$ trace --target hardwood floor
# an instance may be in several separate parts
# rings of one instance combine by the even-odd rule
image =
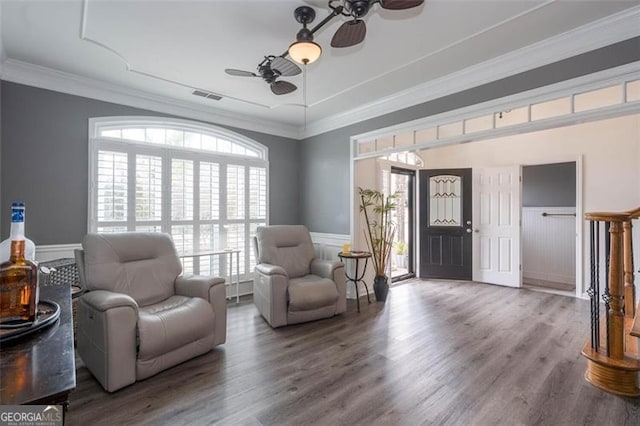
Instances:
[[[116,424],[195,425],[216,423],[234,425],[372,424],[391,425],[444,424],[461,425],[640,425],[640,400],[627,399],[600,392],[583,379],[587,361],[579,353],[588,333],[589,301],[550,294],[475,283],[417,281],[393,287],[385,304],[361,302],[361,314],[356,313],[355,301],[349,301],[348,312],[335,318],[273,330],[262,320],[250,300],[228,306],[228,342],[214,351],[112,394],[105,393],[85,368],[78,369],[76,390],[71,395],[67,420],[69,425],[112,425]]]

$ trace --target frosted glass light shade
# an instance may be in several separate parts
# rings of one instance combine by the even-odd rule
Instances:
[[[290,45],[288,52],[290,57],[295,61],[302,64],[309,64],[314,62],[320,57],[322,52],[322,48],[316,43],[312,41],[298,41]]]

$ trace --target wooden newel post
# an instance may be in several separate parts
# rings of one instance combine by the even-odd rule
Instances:
[[[632,235],[632,222],[630,220],[623,223],[623,249],[624,289],[624,310],[626,318],[634,318],[635,314],[635,295],[633,254]]]
[[[633,300],[629,295],[629,285],[633,286],[633,268],[631,258],[631,228],[630,223],[632,216],[627,212],[600,212],[586,214],[585,219],[590,222],[591,234],[590,248],[591,256],[591,283],[588,293],[591,298],[591,338],[584,343],[582,354],[588,359],[585,379],[598,388],[615,394],[635,397],[640,395],[639,375],[640,369],[640,357],[637,350],[637,344],[630,342],[629,330],[632,320],[629,316],[629,309],[625,306],[628,299]],[[600,223],[604,223],[608,232],[604,239],[605,253],[600,252]],[[606,286],[602,293],[600,286],[601,271],[606,271]],[[601,301],[605,304],[606,314],[601,323],[600,312]]]
[[[610,238],[611,244],[610,249],[608,286],[610,302],[609,301],[608,320],[608,331],[610,352],[609,356],[614,359],[624,359],[624,294],[622,250],[622,223],[618,221],[612,221],[610,224]]]

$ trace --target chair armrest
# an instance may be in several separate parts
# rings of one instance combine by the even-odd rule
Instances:
[[[318,276],[332,280],[335,284],[339,295],[336,308],[336,314],[346,312],[346,287],[344,267],[343,262],[336,261],[313,259],[311,266],[311,273]]]
[[[210,276],[194,275],[183,275],[177,277],[175,283],[175,290],[176,294],[191,297],[199,297],[211,302],[210,298],[211,288],[215,286],[224,285],[225,281],[224,278]]]
[[[263,263],[256,265],[253,285],[254,297],[253,295],[254,303],[262,315],[273,328],[287,325],[287,321],[288,303],[287,292],[289,281],[288,275],[284,269],[278,266]]]
[[[204,299],[210,304],[214,314],[215,327],[214,336],[214,346],[225,343],[226,339],[226,322],[227,312],[225,280],[219,277],[195,275],[185,275],[176,277],[175,286],[176,294],[189,297],[198,297]]]
[[[77,349],[85,365],[107,391],[112,392],[135,382],[136,378],[136,359],[137,355],[136,340],[138,313],[138,304],[129,296],[124,294],[101,290],[87,292],[79,298],[77,310]]]
[[[257,264],[255,268],[258,273],[269,276],[276,275],[282,275],[288,277],[287,273],[282,267],[275,265],[264,263],[260,263],[262,264]]]
[[[313,259],[311,263],[311,273],[318,276],[329,279],[334,280],[334,274],[337,269],[344,268],[344,266],[341,262],[337,261],[324,260],[318,259]]]
[[[137,317],[138,309],[138,305],[133,298],[125,294],[102,290],[96,290],[85,293],[82,297],[82,301],[91,307],[94,311],[105,312],[111,309],[122,307],[131,307],[135,312]]]

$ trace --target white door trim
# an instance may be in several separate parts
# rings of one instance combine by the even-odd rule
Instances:
[[[575,225],[576,239],[576,251],[575,256],[576,260],[575,271],[576,282],[575,297],[585,299],[589,299],[583,279],[584,273],[584,250],[583,246],[584,236],[584,228],[583,185],[583,155],[576,156],[570,155],[556,155],[546,159],[537,159],[530,162],[522,163],[521,166],[527,166],[575,162],[576,166],[576,221]]]

